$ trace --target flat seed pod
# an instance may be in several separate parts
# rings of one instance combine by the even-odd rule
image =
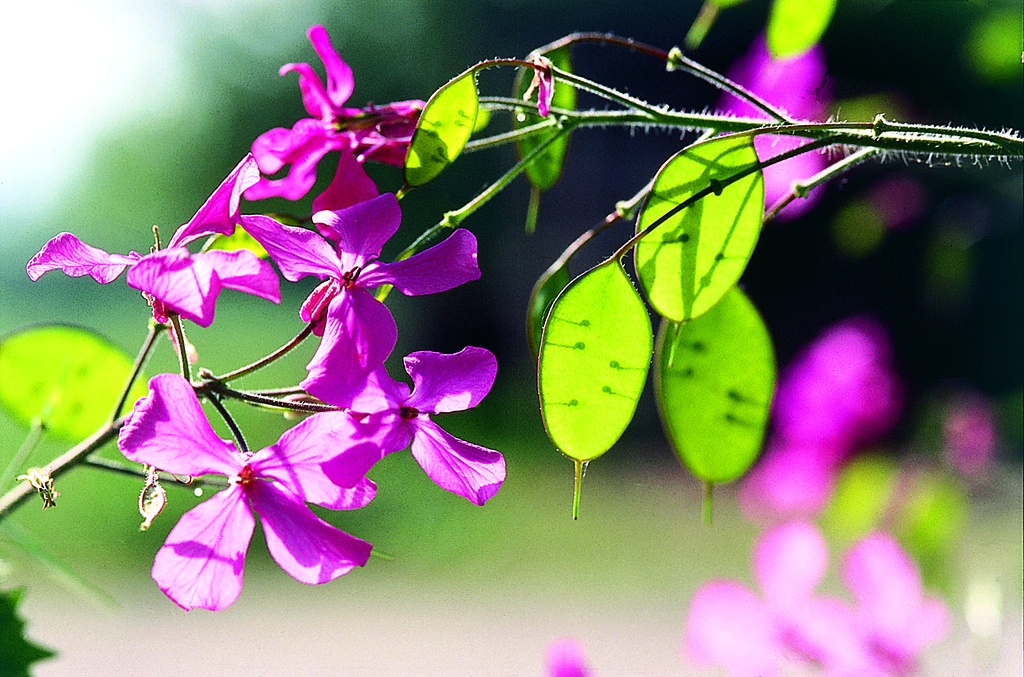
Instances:
[[[457,158],[475,129],[479,106],[479,100],[475,79],[475,70],[469,70],[447,83],[433,94],[421,113],[407,153],[404,170],[405,183],[410,186],[421,186],[432,180]]]
[[[766,40],[769,51],[774,58],[783,59],[796,56],[805,52],[818,42],[831,22],[836,6],[836,0],[774,0],[766,28]]]

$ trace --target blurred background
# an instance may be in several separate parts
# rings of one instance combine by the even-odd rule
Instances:
[[[249,554],[245,591],[237,604],[223,613],[181,612],[148,579],[153,555],[179,515],[199,501],[189,491],[170,488],[170,507],[151,530],[139,533],[135,504],[140,482],[84,468],[61,478],[59,508],[43,513],[34,500],[8,521],[0,550],[5,586],[25,585],[30,637],[60,654],[38,666],[35,675],[209,672],[217,674],[542,674],[544,646],[561,635],[581,638],[596,674],[691,675],[679,651],[688,602],[698,584],[715,576],[750,581],[749,552],[759,525],[743,518],[731,487],[718,491],[714,526],[699,523],[700,490],[665,443],[649,393],[623,440],[587,472],[580,522],[569,520],[573,466],[546,441],[537,409],[534,368],[523,326],[532,283],[565,246],[638,190],[667,158],[690,141],[670,132],[579,130],[571,141],[564,180],[542,199],[536,235],[523,234],[529,189],[518,181],[465,223],[480,239],[481,280],[436,297],[388,297],[401,332],[394,359],[414,350],[454,351],[473,344],[495,351],[501,368],[494,392],[477,410],[440,419],[449,432],[504,452],[510,474],[500,494],[480,509],[434,487],[406,453],[387,458],[371,475],[381,487],[373,504],[355,513],[319,513],[389,556],[320,589],[301,586],[275,567],[258,533]],[[574,30],[608,31],[667,49],[682,42],[701,2],[380,1],[165,0],[147,3],[101,1],[6,3],[0,11],[0,93],[0,336],[34,322],[65,322],[96,329],[133,356],[145,335],[149,308],[120,280],[108,286],[52,273],[32,284],[24,265],[49,237],[66,230],[109,252],[146,251],[154,223],[166,234],[186,221],[263,131],[305,117],[295,78],[276,75],[282,63],[306,61],[323,72],[304,30],[321,22],[356,76],[352,105],[421,98],[484,57],[518,56]],[[929,467],[956,496],[918,552],[931,589],[943,593],[955,617],[953,633],[924,657],[926,674],[1020,674],[1022,387],[1024,380],[1024,256],[1021,163],[929,167],[893,158],[860,168],[825,189],[816,206],[797,219],[767,225],[742,283],[774,336],[780,369],[833,324],[855,315],[871,317],[886,330],[903,398],[898,420],[872,447],[886,467]],[[1020,5],[1017,1],[842,0],[823,42],[834,115],[867,121],[881,111],[891,120],[1024,129]],[[189,328],[202,365],[220,373],[264,355],[299,332],[297,308],[314,283],[285,284],[280,307],[230,292],[223,295],[211,329]],[[574,70],[651,102],[701,110],[719,101],[712,88],[642,56],[604,46],[576,48]],[[402,200],[403,224],[384,260],[499,176],[516,159],[511,147],[468,155],[434,183]],[[765,24],[768,2],[751,0],[723,11],[693,58],[723,73],[749,50]],[[965,400],[982,408],[993,432],[984,472],[968,477],[949,462],[949,413]],[[311,343],[246,384],[263,388],[295,384],[315,346]],[[282,419],[234,407],[254,449],[272,443],[289,424]],[[0,411],[0,465],[14,454],[27,430]],[[993,623],[979,633],[964,604],[980,584]],[[512,73],[484,73],[480,90],[495,96],[511,91]],[[394,167],[366,166],[383,191],[398,189],[402,176]],[[631,227],[623,223],[603,235],[593,260],[622,243]],[[176,370],[173,354],[165,342],[149,363],[148,374]],[[42,464],[68,446],[55,439],[41,443],[28,464]],[[298,208],[270,201],[242,204],[247,213]],[[330,177],[331,160],[322,163],[315,195]],[[48,553],[31,555],[11,536]]]

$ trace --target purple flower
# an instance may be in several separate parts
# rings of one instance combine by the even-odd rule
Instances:
[[[583,648],[577,640],[570,638],[563,638],[553,642],[548,646],[546,659],[547,673],[549,677],[590,677],[592,673],[586,661]]]
[[[536,90],[538,98],[538,112],[541,117],[547,117],[550,112],[550,107],[554,94],[555,81],[552,69],[553,64],[549,59],[538,54],[530,60],[536,65],[531,82],[523,96],[524,101],[528,101]]]
[[[264,178],[247,190],[246,197],[251,200],[280,196],[296,201],[308,192],[316,180],[316,165],[325,154],[332,151],[350,151],[360,163],[368,159],[398,166],[403,164],[409,143],[424,102],[415,100],[391,103],[383,106],[368,105],[364,108],[344,107],[355,87],[351,69],[335,51],[323,26],[315,25],[306,32],[310,42],[325,66],[327,81],[326,86],[308,63],[292,63],[282,66],[279,73],[297,72],[304,106],[311,117],[300,119],[291,129],[275,128],[264,133],[253,142],[252,150],[262,173],[271,175],[290,165],[288,175],[280,179]]]
[[[944,460],[955,470],[966,478],[977,479],[984,477],[994,463],[998,438],[996,428],[994,412],[990,403],[982,394],[968,391],[955,394],[948,403],[943,426],[943,433],[945,445]]]
[[[763,458],[741,485],[740,503],[749,515],[787,518],[817,514],[823,507],[831,494],[834,477],[840,466],[861,443],[875,441],[892,428],[900,412],[900,388],[891,363],[891,348],[884,328],[872,319],[859,317],[848,319],[830,328],[793,362],[780,380],[772,412],[774,431]]]
[[[319,229],[335,241],[336,246],[310,230],[285,226],[265,216],[244,216],[245,229],[266,248],[286,279],[295,281],[309,274],[327,280],[314,290],[302,305],[300,315],[303,320],[314,324],[314,332],[324,338],[307,368],[309,375],[302,384],[309,392],[322,378],[349,385],[353,394],[360,389],[364,377],[384,362],[397,341],[397,328],[389,311],[369,290],[388,283],[406,295],[421,295],[442,292],[479,277],[476,239],[468,230],[458,228],[444,241],[404,260],[388,263],[377,261],[382,247],[399,228],[401,212],[395,195],[388,193],[341,210],[316,212],[313,218]],[[348,407],[346,400],[337,394],[333,405]]]
[[[505,461],[500,453],[453,437],[431,420],[430,415],[468,409],[477,405],[488,393],[496,377],[497,363],[492,353],[483,348],[467,347],[455,355],[427,351],[415,352],[404,358],[405,367],[413,382],[412,391],[407,384],[394,381],[382,366],[367,377],[363,390],[352,399],[350,385],[328,372],[327,377],[310,382],[305,387],[309,393],[330,404],[351,407],[351,431],[345,434],[354,439],[372,439],[380,448],[382,456],[411,447],[411,453],[429,477],[442,488],[464,497],[475,504],[482,505],[497,492],[505,477]]]
[[[70,276],[88,275],[103,285],[113,281],[127,268],[127,285],[143,292],[153,308],[154,319],[165,323],[170,310],[204,327],[212,324],[217,298],[222,288],[245,292],[279,303],[279,281],[271,266],[248,251],[211,251],[194,254],[184,247],[192,241],[216,233],[230,235],[241,221],[239,206],[242,191],[255,183],[259,175],[254,159],[248,154],[214,192],[189,222],[178,228],[165,248],[145,255],[132,252],[126,255],[111,254],[86,244],[70,233],[61,233],[46,243],[27,265],[27,274],[34,281],[50,270],[60,269]]]
[[[796,119],[806,121],[823,121],[827,115],[826,110],[829,97],[826,82],[824,55],[822,48],[817,45],[801,55],[784,59],[775,59],[769,54],[763,34],[753,44],[749,53],[734,65],[728,74],[730,78],[784,111]],[[793,181],[808,179],[828,166],[824,152],[819,150],[805,153],[764,169],[766,205],[770,207],[790,192]],[[808,141],[792,136],[758,135],[754,142],[758,156],[762,161],[803,145]],[[720,105],[723,111],[739,116],[768,119],[766,114],[749,103],[731,95],[725,95]],[[782,218],[793,218],[808,210],[820,196],[820,189],[815,189],[805,199],[793,201],[779,213]]]
[[[309,502],[338,510],[364,507],[374,496],[375,486],[364,473],[378,456],[373,446],[340,436],[337,421],[344,413],[316,414],[288,431],[274,444],[253,454],[241,453],[232,443],[219,438],[210,426],[192,387],[177,374],[161,374],[150,380],[150,395],[139,401],[119,434],[118,447],[129,460],[147,464],[177,475],[219,474],[229,477],[229,487],[183,515],[156,556],[151,574],[162,591],[183,609],[221,610],[231,605],[241,593],[245,555],[254,529],[253,511],[260,516],[271,556],[287,573],[304,584],[320,584],[334,579],[367,562],[372,545],[342,532],[316,517],[304,503]]]
[[[904,675],[918,653],[945,633],[946,611],[940,600],[924,597],[916,567],[890,536],[875,534],[855,544],[844,561],[844,577],[857,600],[853,606],[840,599],[814,594],[828,567],[828,550],[819,529],[809,522],[790,522],[764,532],[755,545],[752,570],[763,593],[761,597],[737,581],[714,580],[697,590],[689,610],[684,648],[691,660],[706,665],[723,665],[730,675],[777,675],[790,657],[822,666],[827,675]],[[920,622],[921,628],[909,627]]]

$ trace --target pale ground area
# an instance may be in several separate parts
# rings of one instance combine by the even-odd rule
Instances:
[[[87,572],[90,578],[117,599],[118,606],[105,610],[39,575],[30,576],[22,608],[32,640],[60,651],[60,657],[37,664],[36,677],[145,675],[149,677],[196,675],[255,677],[283,675],[468,676],[543,676],[545,647],[557,637],[572,636],[582,640],[595,677],[708,675],[685,664],[679,653],[687,606],[695,587],[713,573],[750,580],[746,558],[754,532],[735,514],[735,498],[723,493],[716,525],[709,532],[695,517],[696,498],[642,479],[630,482],[593,477],[579,524],[566,520],[564,495],[552,496],[550,520],[520,530],[514,527],[521,505],[509,501],[504,517],[486,527],[498,534],[458,567],[450,563],[460,555],[431,556],[445,549],[444,539],[428,539],[426,547],[386,561],[372,559],[369,566],[325,586],[311,587],[294,582],[267,559],[262,543],[253,546],[242,598],[225,612],[180,611],[148,579],[148,562],[129,571],[110,569]],[[962,550],[973,578],[996,582],[1003,592],[993,637],[972,636],[965,621],[962,600],[950,604],[957,621],[953,634],[926,654],[921,674],[930,676],[1021,675],[1024,640],[1020,601],[1021,515],[1016,506],[1001,500],[998,508],[975,511],[985,525],[971,530]],[[529,510],[547,514],[547,499],[535,502]],[[685,504],[686,519],[667,510],[676,503]]]

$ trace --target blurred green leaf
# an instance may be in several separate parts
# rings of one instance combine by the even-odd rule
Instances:
[[[620,437],[632,418],[645,383],[653,349],[653,333],[646,307],[618,260],[610,259],[577,278],[556,298],[546,321],[541,343],[538,374],[542,416],[549,436],[559,451],[577,461],[588,461],[605,453]]]
[[[67,325],[40,325],[16,331],[0,339],[0,405],[16,420],[28,427],[37,416],[51,435],[76,442],[90,435],[109,418],[132,368],[133,360],[122,350],[91,330]],[[145,381],[141,376],[136,381],[126,402],[126,409],[147,392]]]
[[[783,59],[799,55],[811,48],[822,36],[830,24],[836,5],[836,0],[774,0],[766,29],[767,46],[770,53],[775,59]]]
[[[770,336],[758,311],[742,291],[734,287],[716,306],[696,320],[680,325],[663,320],[659,329],[655,352],[655,393],[666,434],[680,459],[694,475],[705,482],[720,483],[735,480],[747,471],[761,451],[775,382],[775,358]]]
[[[756,170],[677,212],[639,241],[636,247],[636,268],[640,283],[656,311],[669,320],[680,322],[695,318],[708,311],[735,285],[746,266],[760,232],[764,208],[764,184],[761,170]],[[636,232],[640,232],[696,194],[756,165],[758,160],[749,136],[726,136],[690,146],[668,160],[659,171],[651,193],[638,217]]]
[[[562,266],[553,271],[546,271],[537,281],[532,290],[528,306],[527,323],[527,332],[531,351],[536,357],[539,352],[544,321],[554,300],[569,283],[570,279],[567,267]]]
[[[1019,85],[1023,70],[1021,52],[1024,39],[1024,26],[1019,5],[991,12],[982,18],[972,27],[965,46],[966,57],[973,70],[985,80],[994,83],[1016,79]]]
[[[876,455],[862,455],[846,464],[839,475],[831,500],[823,515],[823,526],[840,541],[847,543],[853,542],[878,527],[887,509],[899,469],[891,459]]]
[[[29,669],[32,664],[41,660],[55,656],[54,652],[31,643],[24,635],[26,623],[17,615],[17,607],[24,592],[20,589],[0,592],[0,675],[7,677],[30,677]]]
[[[204,247],[205,250],[225,250],[229,251],[242,250],[250,251],[260,258],[265,259],[269,258],[269,254],[264,247],[240,226],[236,226],[234,233],[229,236],[218,234],[212,236]]]
[[[526,168],[527,178],[536,189],[543,191],[550,189],[558,180],[561,174],[570,136],[562,134],[560,129],[555,127],[529,137],[518,140],[516,144],[517,152],[520,158],[525,157],[539,145],[552,137],[562,135],[547,146]],[[551,107],[573,110],[576,106],[576,89],[567,83],[557,83],[557,77]],[[573,71],[568,46],[544,54],[556,68],[569,72]],[[544,119],[537,114],[523,110],[513,116],[513,128],[517,129],[538,123]],[[515,90],[517,98],[522,98],[530,83],[534,73],[533,69],[520,69],[516,79]]]
[[[893,498],[902,501],[895,530],[897,536],[910,553],[920,564],[926,584],[945,587],[950,572],[948,568],[948,555],[957,542],[967,515],[968,502],[963,490],[952,478],[932,472],[922,472],[917,474],[906,496]]]
[[[458,157],[476,127],[479,104],[475,70],[469,70],[450,81],[433,94],[421,114],[411,141],[404,168],[405,183],[410,186],[421,186],[432,180]]]

